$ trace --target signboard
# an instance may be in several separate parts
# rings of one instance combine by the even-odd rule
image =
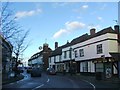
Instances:
[[[110,63],[105,63],[105,77],[107,78],[111,78],[112,76],[112,64]]]

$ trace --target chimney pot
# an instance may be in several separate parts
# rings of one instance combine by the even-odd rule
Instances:
[[[114,29],[118,34],[119,32],[119,25],[115,25],[114,28]]]
[[[95,34],[96,30],[97,29],[93,28],[91,29],[90,30],[90,35],[91,35]]]
[[[55,42],[55,49],[58,48],[58,42]]]

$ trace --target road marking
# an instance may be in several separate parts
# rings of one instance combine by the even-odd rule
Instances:
[[[15,83],[10,83],[11,85]]]
[[[48,82],[50,81],[48,77],[47,83]]]
[[[34,90],[39,88],[43,86],[44,86],[44,84],[40,84],[42,85],[38,86],[31,90]]]
[[[82,80],[90,84],[94,89],[95,90],[95,85],[90,82],[86,81],[88,80]]]

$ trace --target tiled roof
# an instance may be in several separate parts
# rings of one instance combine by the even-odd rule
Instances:
[[[83,36],[80,36],[72,40],[71,42],[64,45],[60,47],[59,47],[53,51],[51,55],[50,56],[50,57],[62,54],[62,48],[68,47],[78,43],[80,43],[95,37],[108,33],[115,33],[116,35],[116,33],[111,27],[107,27],[109,28],[106,28],[92,35],[88,35],[87,33],[82,35]]]
[[[28,61],[30,61],[36,58],[37,58],[43,54],[43,50],[41,51],[36,53],[32,56],[31,57]],[[49,51],[53,51],[49,48],[48,49]]]
[[[90,39],[104,34],[109,33],[116,33],[111,27],[107,27],[109,28],[106,28],[92,35],[85,34],[79,37],[74,39],[71,41],[71,45],[72,45],[83,42]]]

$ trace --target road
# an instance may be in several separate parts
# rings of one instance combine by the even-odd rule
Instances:
[[[94,85],[92,85],[89,83],[81,80],[77,80],[77,79],[70,77],[72,76],[57,75],[47,75],[46,73],[42,73],[42,76],[40,77],[31,77],[29,73],[28,75],[26,72],[24,74],[25,78],[19,81],[5,85],[3,85],[3,90],[15,89],[15,90],[19,88],[24,89],[36,90],[42,88],[79,88],[79,90],[80,90],[81,87],[81,89],[88,88],[90,89],[88,90],[93,90],[95,89]]]

